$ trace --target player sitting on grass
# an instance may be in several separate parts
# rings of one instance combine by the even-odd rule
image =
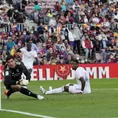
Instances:
[[[77,84],[68,84],[59,88],[51,89],[51,87],[48,91],[46,90],[41,86],[40,85],[40,89],[43,94],[54,94],[58,93],[67,92],[74,94],[84,94],[91,93],[91,90],[89,78],[86,71],[83,67],[78,67],[78,60],[73,60],[72,63],[72,69],[75,70],[75,78],[77,82]]]
[[[44,99],[44,97],[37,94],[33,93],[26,88],[22,87],[22,85],[27,85],[29,81],[31,76],[30,75],[30,74],[27,69],[22,63],[16,64],[16,62],[13,56],[8,56],[6,59],[6,64],[4,70],[4,84],[7,90],[4,91],[4,93],[7,97],[7,98],[11,97],[9,96],[15,92],[19,92],[28,96],[30,96],[36,98],[40,100]],[[26,80],[21,79],[22,72],[23,73],[24,73],[26,77]]]

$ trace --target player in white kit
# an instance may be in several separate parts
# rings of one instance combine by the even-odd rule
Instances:
[[[33,64],[35,60],[38,62],[38,58],[37,54],[35,50],[31,50],[31,44],[29,43],[28,42],[27,47],[24,47],[20,49],[22,53],[22,61],[28,70],[31,75],[33,68]]]
[[[67,92],[74,94],[87,94],[91,93],[91,90],[89,78],[86,71],[83,67],[78,67],[78,60],[73,60],[72,63],[72,69],[75,70],[75,78],[77,83],[75,84],[70,84],[70,83],[66,85],[59,88],[52,89],[50,86],[48,91],[46,90],[41,86],[40,87],[41,92],[44,94],[54,94],[58,93]]]

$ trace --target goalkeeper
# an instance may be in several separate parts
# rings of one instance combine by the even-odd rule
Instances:
[[[9,96],[15,92],[19,92],[25,95],[33,97],[40,100],[44,99],[44,97],[37,94],[33,93],[26,88],[23,87],[23,85],[27,85],[29,82],[31,76],[30,75],[30,74],[24,65],[24,64],[21,63],[17,64],[13,56],[8,56],[6,59],[6,64],[4,68],[4,85],[5,85],[7,90],[4,91],[4,93],[7,97],[7,98],[11,97]],[[22,79],[21,78],[22,73],[24,73],[26,77],[26,80]]]

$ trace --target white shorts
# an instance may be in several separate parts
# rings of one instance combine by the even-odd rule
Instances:
[[[76,94],[81,92],[81,84],[74,84],[73,86],[69,86],[69,93]],[[91,93],[91,89],[89,84],[88,86],[86,85],[84,89],[83,94],[87,94]]]
[[[69,86],[69,92],[73,94],[80,93],[81,91],[81,86],[78,84],[74,84],[73,86]]]

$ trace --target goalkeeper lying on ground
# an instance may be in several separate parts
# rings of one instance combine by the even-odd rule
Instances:
[[[7,97],[7,98],[11,97],[9,96],[15,92],[18,92],[19,90],[19,92],[28,96],[30,96],[40,100],[44,99],[44,97],[37,94],[33,93],[26,88],[25,88],[21,85],[27,85],[29,82],[31,76],[30,75],[30,74],[26,68],[23,63],[17,64],[13,56],[8,56],[6,59],[6,64],[4,70],[4,85],[5,85],[7,90],[4,91],[4,93]],[[22,73],[24,73],[26,77],[26,80],[22,79],[21,78]]]

